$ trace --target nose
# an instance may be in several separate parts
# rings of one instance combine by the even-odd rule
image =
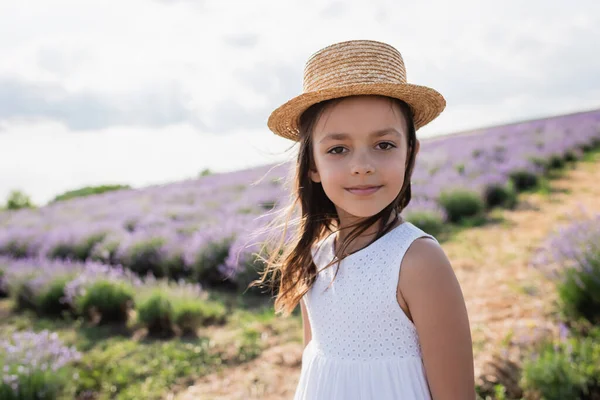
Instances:
[[[360,152],[353,161],[351,169],[353,175],[368,174],[372,174],[375,170],[374,166],[369,157],[366,153],[368,152]]]

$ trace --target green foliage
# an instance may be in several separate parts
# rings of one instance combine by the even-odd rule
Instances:
[[[223,263],[228,256],[230,248],[233,238],[229,237],[224,239],[221,241],[208,244],[198,255],[192,267],[192,273],[194,281],[210,284],[222,284],[224,278],[222,274],[218,269],[218,266]]]
[[[538,181],[538,176],[532,172],[522,169],[511,172],[509,175],[514,185],[515,191],[522,191],[533,188],[537,185]]]
[[[514,208],[517,203],[517,193],[511,180],[507,184],[495,184],[487,186],[484,191],[484,198],[486,206],[489,210],[494,207],[510,208],[510,209]]]
[[[529,161],[531,161],[534,165],[538,167],[542,167],[544,170],[548,168],[548,160],[545,158],[544,158],[537,156],[531,156],[530,158],[529,156]]]
[[[434,236],[439,235],[443,231],[444,227],[444,221],[441,215],[439,215],[433,212],[425,211],[414,211],[406,214],[406,220],[410,222],[419,228],[428,233]]]
[[[33,274],[21,275],[18,280],[14,280],[10,282],[8,290],[10,295],[13,299],[14,303],[14,308],[19,311],[30,310],[36,311],[36,303],[35,294],[27,282],[35,276]]]
[[[0,253],[9,254],[13,257],[17,258],[21,258],[26,257],[29,251],[29,243],[25,240],[20,241],[16,239],[10,239],[2,246],[0,246]]]
[[[559,343],[546,342],[542,345],[540,353],[532,359],[526,360],[523,366],[523,372],[521,385],[526,392],[539,394],[544,399],[553,400],[594,398],[590,390],[598,391],[593,395],[600,396],[600,346],[600,342],[591,337],[585,338],[574,337]]]
[[[548,168],[552,169],[556,169],[563,168],[565,165],[565,160],[563,156],[558,154],[554,154],[552,155],[551,155],[548,161]]]
[[[4,275],[5,273],[3,268],[2,270],[2,265],[0,265],[0,299],[6,297],[8,297],[8,292],[5,287],[3,280]]]
[[[112,238],[103,240],[95,245],[90,251],[89,258],[93,261],[101,262],[102,263],[111,265],[115,265],[119,263],[117,259],[117,253],[120,243],[119,238]]]
[[[557,287],[562,311],[567,318],[572,320],[576,320],[582,317],[591,322],[596,324],[600,324],[600,247],[596,253],[591,252],[587,254],[587,268],[565,268],[563,279],[557,283]]]
[[[199,175],[201,177],[211,175],[213,174],[211,170],[208,168],[206,168],[202,170]]]
[[[174,283],[164,280],[153,283],[151,287],[138,293],[135,300],[139,320],[148,330],[149,334],[156,336],[171,336],[174,332],[174,327],[178,327],[182,334],[195,334],[199,327],[214,324],[223,324],[226,319],[226,308],[221,302],[208,300],[206,292],[202,292],[199,286],[182,283]]]
[[[62,194],[55,197],[50,203],[53,203],[61,201],[65,201],[73,198],[90,196],[112,191],[127,189],[131,189],[130,185],[104,185],[100,186],[89,186],[82,188],[66,192]]]
[[[7,370],[3,372],[3,375],[9,377],[11,382],[0,380],[0,399],[5,400],[51,400],[65,398],[64,388],[72,378],[69,374],[70,368],[62,368],[57,371],[53,371],[49,369],[43,370],[38,367],[31,370],[23,370],[19,371],[15,366],[6,365]],[[0,357],[0,372],[4,367]],[[15,385],[14,388],[11,384]]]
[[[173,307],[166,294],[159,289],[154,291],[148,298],[136,305],[136,307],[138,314],[138,320],[146,326],[150,335],[159,336],[169,336],[173,334],[172,326],[174,313]]]
[[[133,298],[133,289],[129,283],[123,282],[116,282],[105,280],[99,280],[86,289],[85,294],[77,298],[77,311],[81,314],[90,319],[95,320],[97,317],[101,323],[125,323],[128,318],[128,314]]]
[[[222,303],[210,301],[187,298],[173,298],[174,319],[177,326],[181,329],[183,334],[194,334],[199,327],[215,324],[221,324],[225,322],[226,318],[226,308]]]
[[[79,381],[72,383],[78,395],[91,392],[98,399],[143,400],[159,400],[164,398],[166,390],[178,383],[192,384],[195,378],[214,371],[221,361],[219,353],[210,353],[210,341],[206,338],[200,338],[191,343],[175,338],[168,341],[149,341],[142,343],[129,339],[117,337],[112,337],[95,344],[88,352],[84,353],[83,358],[78,365]]]
[[[572,150],[567,150],[565,153],[564,160],[567,162],[572,162],[577,161],[578,158],[576,153]]]
[[[53,316],[61,316],[66,310],[66,312],[70,311],[70,307],[67,302],[61,301],[65,295],[64,290],[66,284],[74,277],[68,276],[62,276],[49,283],[49,285],[40,292],[35,301],[36,305],[36,310],[40,315]]]
[[[449,220],[455,223],[460,221],[466,218],[480,216],[484,210],[484,202],[480,195],[471,191],[463,189],[455,189],[451,191],[445,191],[440,195],[439,202],[446,212]]]
[[[161,249],[164,243],[164,238],[160,237],[154,237],[145,241],[137,243],[129,248],[127,253],[121,261],[124,266],[141,276],[145,276],[150,272],[156,277],[166,277],[169,273]]]
[[[15,210],[25,208],[33,208],[34,206],[31,201],[29,196],[23,192],[19,190],[14,190],[9,193],[6,205],[6,209],[11,210]]]
[[[89,257],[94,246],[103,240],[107,234],[107,232],[98,232],[91,235],[78,242],[72,243],[60,243],[50,250],[49,255],[50,258],[70,259],[75,260],[84,261]]]

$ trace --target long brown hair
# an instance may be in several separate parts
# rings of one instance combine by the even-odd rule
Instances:
[[[266,230],[271,232],[270,238],[263,243],[261,250],[257,257],[264,266],[260,279],[252,281],[248,287],[260,285],[268,280],[273,294],[276,288],[275,312],[288,317],[314,282],[318,272],[312,257],[312,247],[330,233],[336,232],[340,222],[335,206],[325,193],[321,184],[310,180],[309,170],[315,166],[312,144],[314,126],[324,111],[346,98],[342,97],[318,103],[310,107],[301,115],[299,123],[300,138],[296,166],[291,184],[290,203],[279,211],[274,219],[267,225]],[[411,200],[411,179],[416,157],[416,134],[410,105],[398,99],[389,98],[391,108],[395,103],[403,114],[407,123],[407,147],[408,151],[403,185],[398,195],[391,203],[378,213],[350,226],[355,227],[337,250],[335,259],[325,267],[325,269],[338,262],[338,269],[346,248],[352,241],[378,221],[379,229],[372,242],[378,239],[390,230],[398,220],[398,216]],[[293,231],[294,235],[287,241],[289,224],[297,225]],[[292,215],[298,211],[300,215],[294,221]],[[386,225],[393,213],[395,218]]]

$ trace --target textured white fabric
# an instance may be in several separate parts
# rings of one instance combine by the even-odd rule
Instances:
[[[413,400],[430,399],[416,328],[397,303],[396,291],[402,258],[413,241],[421,237],[435,238],[408,222],[404,222],[368,246],[350,255],[341,261],[338,273],[330,287],[326,290],[334,275],[337,263],[319,273],[313,285],[303,298],[305,302],[312,331],[312,338],[302,353],[302,366],[294,400],[385,400],[408,399]],[[333,242],[335,235],[331,234],[312,249],[312,256],[319,271],[333,259]]]

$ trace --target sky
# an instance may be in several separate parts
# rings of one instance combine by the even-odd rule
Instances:
[[[405,62],[408,82],[434,88],[444,96],[448,106],[438,118],[417,132],[422,138],[524,120],[600,108],[600,2],[595,0],[567,1],[520,1],[484,2],[472,0],[436,1],[362,0],[338,1],[292,0],[215,1],[207,0],[92,0],[16,1],[0,0],[0,202],[4,203],[11,190],[25,191],[35,204],[42,205],[60,193],[89,185],[124,184],[139,187],[193,178],[206,168],[219,173],[293,159],[297,145],[272,133],[265,124],[271,111],[301,92],[304,64],[311,54],[334,42],[357,39],[383,40],[399,50]]]

